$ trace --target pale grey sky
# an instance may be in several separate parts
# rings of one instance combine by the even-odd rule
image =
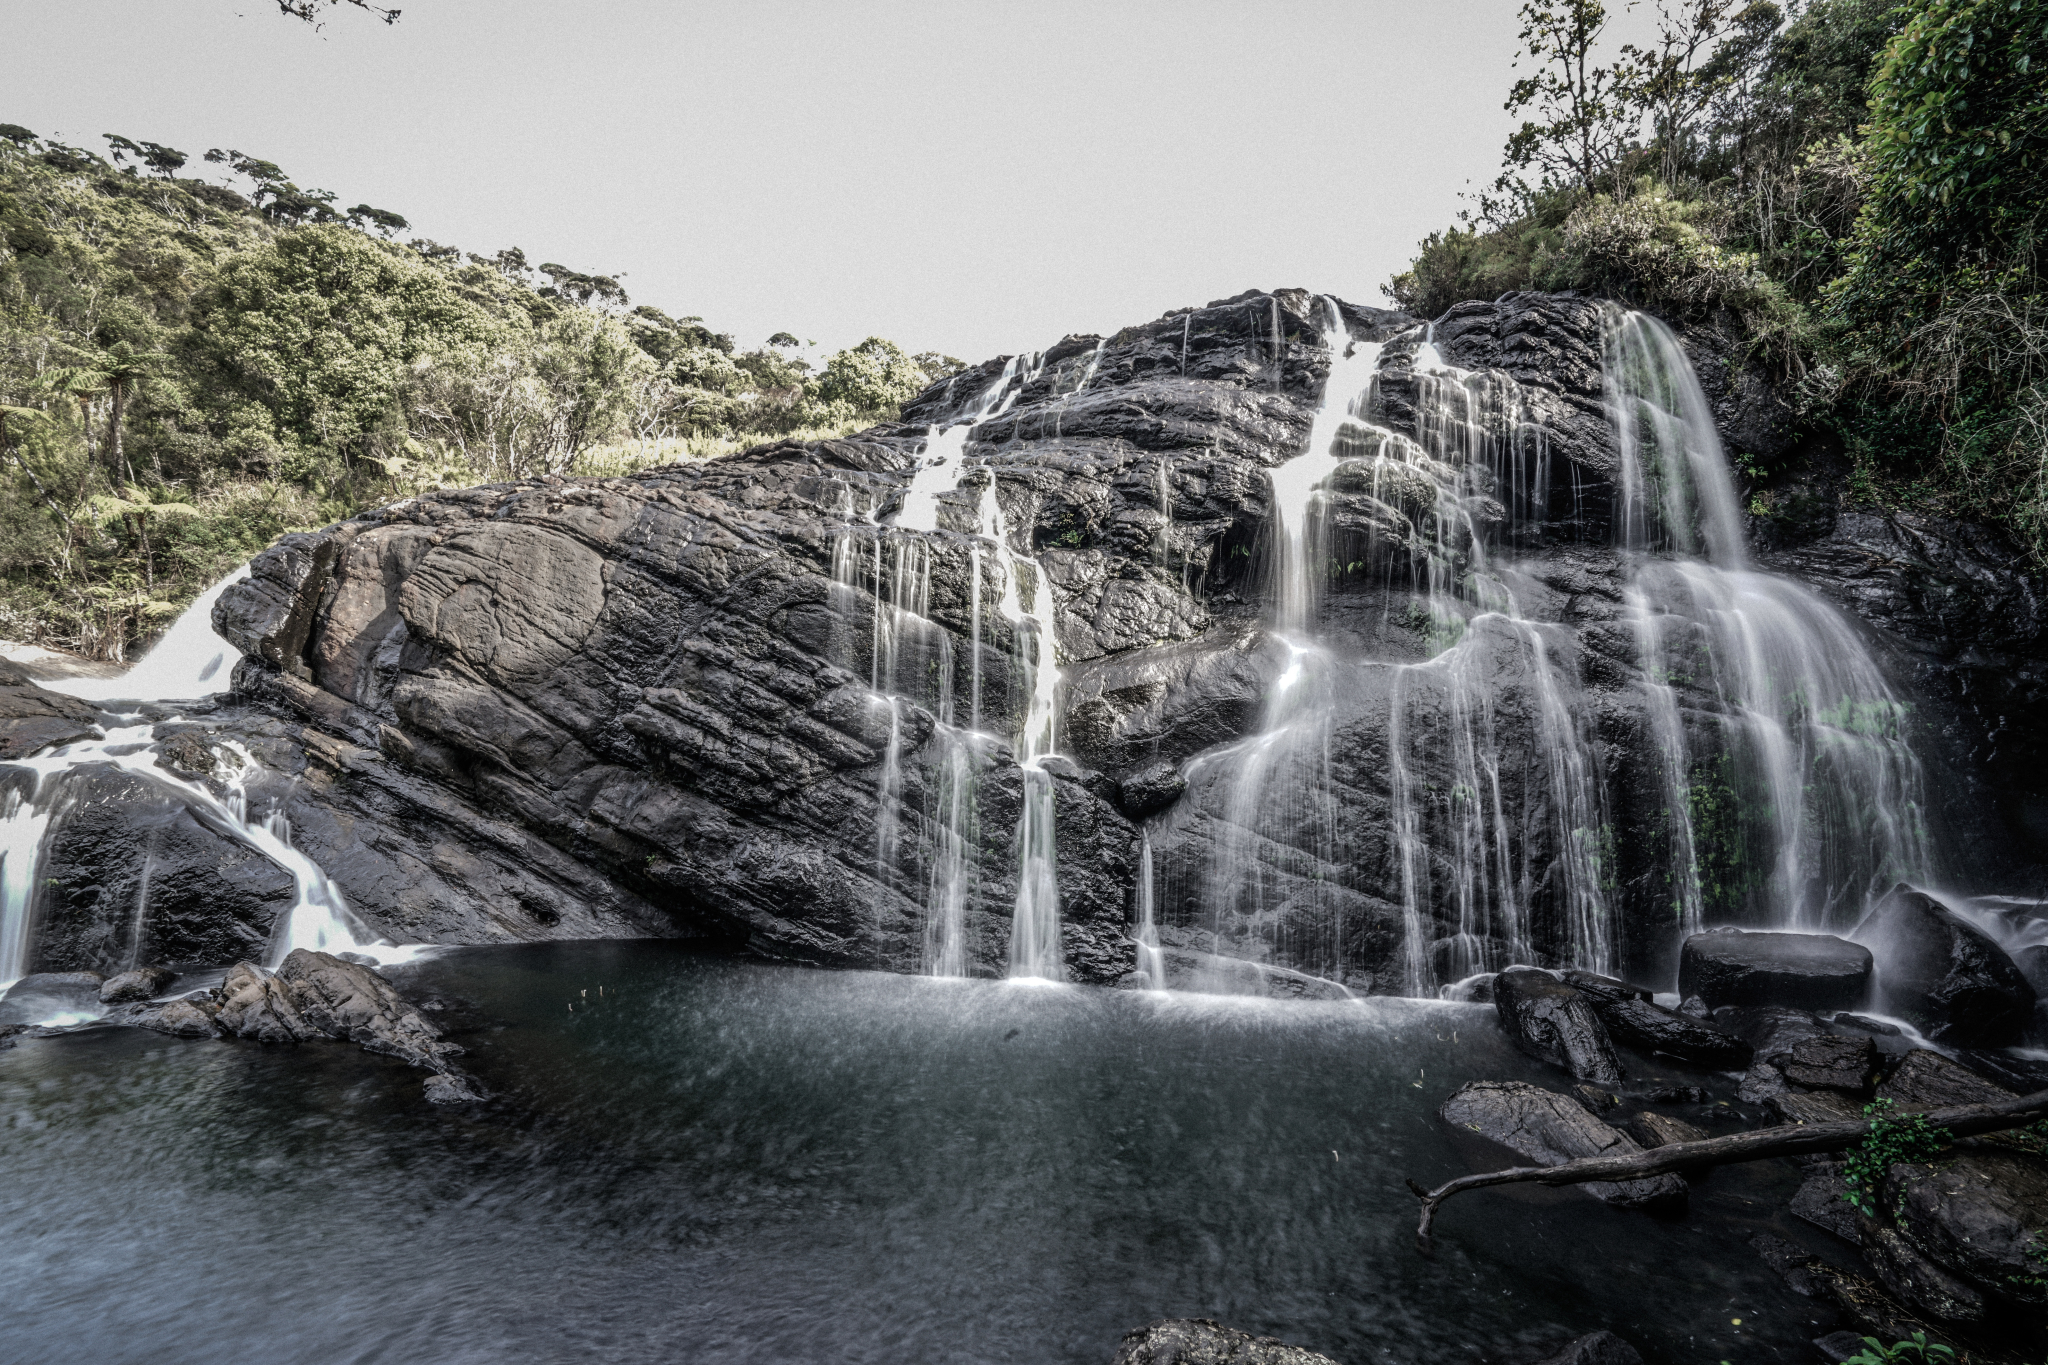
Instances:
[[[1040,0],[1011,4],[893,0],[655,3],[650,0],[404,0],[398,25],[338,10],[320,31],[281,17],[270,0],[0,0],[12,51],[0,118],[104,153],[103,132],[167,143],[198,156],[226,146],[277,162],[300,184],[406,214],[418,234],[486,254],[507,245],[590,272],[621,273],[634,300],[703,318],[751,345],[782,328],[836,349],[871,333],[974,360],[1133,323],[1250,288],[1303,286],[1371,304],[1423,235],[1453,218],[1460,188],[1490,179],[1510,123],[1502,109],[1514,44],[1514,0],[1263,0]]]

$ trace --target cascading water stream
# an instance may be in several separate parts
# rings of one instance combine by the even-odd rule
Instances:
[[[99,738],[73,742],[0,765],[0,779],[21,772],[0,799],[0,987],[25,973],[33,959],[34,903],[42,857],[67,812],[67,778],[85,769],[104,765],[141,779],[170,799],[180,802],[211,832],[244,845],[293,874],[296,902],[274,925],[265,964],[274,966],[295,948],[356,955],[386,965],[413,960],[431,949],[426,945],[395,945],[369,931],[321,868],[291,844],[289,823],[280,810],[254,820],[247,810],[246,784],[258,769],[247,753],[231,743],[225,749],[236,761],[213,774],[227,794],[219,797],[204,783],[187,780],[161,767],[152,746],[154,724],[107,728]],[[43,685],[77,695],[150,701],[196,698],[225,685],[236,651],[212,630],[212,609],[223,590],[249,575],[246,564],[206,591],[178,619],[148,655],[125,674],[111,679],[67,679]]]

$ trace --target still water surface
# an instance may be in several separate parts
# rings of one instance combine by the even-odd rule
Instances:
[[[1408,1176],[1430,1184],[1501,1155],[1455,1147],[1433,1111],[1459,1083],[1483,1076],[1559,1082],[1512,1052],[1484,1008],[1401,1001],[1302,1004],[820,972],[693,954],[668,945],[604,943],[462,950],[404,971],[457,1006],[442,1015],[497,1099],[465,1110],[426,1105],[417,1071],[340,1046],[178,1041],[111,1027],[25,1042],[0,1058],[0,1355],[31,1362],[685,1362],[1107,1364],[1123,1331],[1157,1317],[1205,1315],[1316,1348],[1348,1364],[1508,1360],[1598,1326],[1620,1331],[1655,1361],[1805,1361],[1814,1308],[1785,1290],[1743,1243],[1764,1226],[1810,1241],[1777,1210],[1797,1179],[1788,1166],[1716,1173],[1680,1222],[1611,1210],[1573,1191],[1478,1192],[1445,1208],[1434,1260],[1416,1254]]]

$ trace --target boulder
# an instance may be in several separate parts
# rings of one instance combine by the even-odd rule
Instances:
[[[1593,972],[1574,968],[1561,971],[1558,975],[1567,984],[1603,1004],[1626,1000],[1650,1002],[1655,994],[1647,988],[1636,986]]]
[[[1939,1268],[1987,1295],[2031,1305],[2048,1304],[2048,1283],[2039,1253],[2048,1243],[2048,1165],[2036,1157],[1991,1149],[1953,1155],[1935,1163],[1896,1163],[1887,1174],[1882,1187],[1883,1207],[1895,1211],[1899,1231],[1911,1246]]]
[[[1710,1005],[1782,1005],[1808,1010],[1857,1008],[1864,1003],[1872,972],[1872,954],[1860,945],[1830,935],[1722,929],[1690,936],[1681,947],[1680,996],[1697,995]]]
[[[1877,1046],[1870,1037],[1851,1037],[1830,1034],[1801,1040],[1793,1045],[1788,1058],[1780,1068],[1785,1079],[1792,1084],[1818,1089],[1830,1089],[1860,1094],[1869,1090],[1878,1060]]]
[[[1623,1072],[1591,999],[1549,972],[1528,968],[1513,968],[1499,974],[1494,981],[1494,1006],[1504,1028],[1516,1046],[1533,1057],[1568,1070],[1576,1079],[1607,1087],[1621,1085]]]
[[[488,1098],[488,1094],[472,1078],[462,1074],[449,1072],[429,1075],[424,1082],[424,1093],[430,1103],[447,1105],[478,1102]]]
[[[1630,1120],[1628,1129],[1645,1149],[1680,1143],[1704,1140],[1708,1135],[1705,1131],[1680,1119],[1654,1111],[1643,1111]]]
[[[1847,1201],[1847,1187],[1843,1177],[1844,1164],[1838,1161],[1822,1161],[1807,1167],[1800,1187],[1790,1202],[1790,1210],[1796,1216],[1852,1243],[1860,1242],[1860,1215]]]
[[[225,1034],[265,1042],[292,1043],[320,1036],[323,1031],[304,1017],[285,982],[280,977],[267,974],[249,962],[236,963],[213,994],[217,1005],[217,1021]]]
[[[1592,1115],[1575,1099],[1525,1083],[1509,1081],[1477,1081],[1466,1084],[1446,1101],[1439,1112],[1445,1122],[1503,1145],[1533,1164],[1549,1166],[1584,1157],[1632,1153],[1642,1150],[1626,1134]],[[1596,1198],[1621,1207],[1665,1210],[1684,1206],[1687,1187],[1675,1174],[1646,1179],[1621,1182],[1588,1182],[1574,1187]]]
[[[1177,800],[1187,787],[1186,780],[1171,762],[1160,761],[1152,764],[1124,778],[1118,789],[1118,804],[1126,815],[1133,819],[1142,819],[1163,810]]]
[[[2015,1092],[2004,1089],[1951,1059],[1928,1049],[1917,1049],[1905,1055],[1877,1087],[1877,1096],[1892,1100],[1903,1109],[1929,1110],[1967,1104],[1992,1103],[2012,1098]]]
[[[108,979],[100,988],[98,998],[102,1004],[116,1004],[148,1000],[164,992],[176,978],[176,974],[169,969],[158,966],[147,966],[121,973]]]
[[[1576,1338],[1557,1352],[1543,1359],[1537,1365],[1643,1365],[1643,1357],[1627,1342],[1609,1331],[1601,1330]]]
[[[1766,1105],[1781,1122],[1792,1124],[1823,1124],[1856,1120],[1864,1117],[1861,1105],[1834,1091],[1801,1092],[1788,1089],[1767,1098]]]
[[[138,1002],[112,1006],[103,1017],[103,1022],[140,1028],[182,1038],[195,1039],[217,1037],[218,1031],[210,1002],[196,999],[180,999],[164,1002]]]
[[[1613,998],[1594,997],[1594,1010],[1614,1041],[1639,1052],[1660,1054],[1699,1066],[1721,1071],[1748,1067],[1755,1051],[1748,1042],[1712,1025],[1659,1006],[1633,994]]]
[[[1878,963],[1880,989],[1889,1011],[1911,1021],[1932,1041],[1964,1047],[1998,1047],[2016,1043],[2034,1015],[2036,993],[2012,959],[1988,935],[1921,891],[1901,883],[1875,905],[1856,930],[1858,938],[1871,946]]]
[[[0,1024],[34,1024],[46,1019],[69,1015],[90,1018],[100,1014],[99,993],[105,979],[95,971],[30,973],[15,980],[0,999]]]
[[[1874,1220],[1865,1220],[1861,1229],[1864,1258],[1878,1282],[1900,1300],[1941,1321],[1966,1324],[1983,1320],[1987,1307],[1985,1296],[1967,1283],[1938,1266],[1912,1246],[1899,1231]]]
[[[1831,1022],[1837,1025],[1852,1028],[1874,1036],[1895,1037],[1903,1036],[1903,1031],[1898,1025],[1854,1012],[1843,1011],[1833,1014]]]
[[[0,659],[0,762],[11,762],[53,745],[94,736],[95,709],[83,701],[38,687],[26,671],[14,662]]]
[[[449,1070],[449,1059],[462,1049],[442,1040],[438,1029],[400,996],[379,973],[361,964],[346,962],[324,952],[295,948],[277,970],[302,1018],[320,1032],[433,1071]]]
[[[1267,1337],[1261,1337],[1206,1319],[1163,1320],[1126,1333],[1119,1346],[1112,1365],[1337,1365],[1329,1357]]]

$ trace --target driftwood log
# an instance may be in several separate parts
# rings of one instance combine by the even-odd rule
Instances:
[[[1517,1182],[1561,1186],[1596,1181],[1624,1181],[1735,1163],[1840,1150],[1856,1144],[1871,1133],[1870,1119],[1817,1124],[1790,1124],[1724,1137],[1677,1143],[1623,1155],[1582,1158],[1544,1167],[1518,1167],[1464,1176],[1427,1191],[1411,1179],[1406,1183],[1422,1202],[1418,1236],[1426,1251],[1435,1212],[1446,1199],[1469,1190]],[[1902,1111],[1898,1117],[1921,1113],[1929,1124],[1959,1138],[2021,1127],[2048,1117],[2048,1090],[2003,1101],[1959,1106],[1930,1111]]]

